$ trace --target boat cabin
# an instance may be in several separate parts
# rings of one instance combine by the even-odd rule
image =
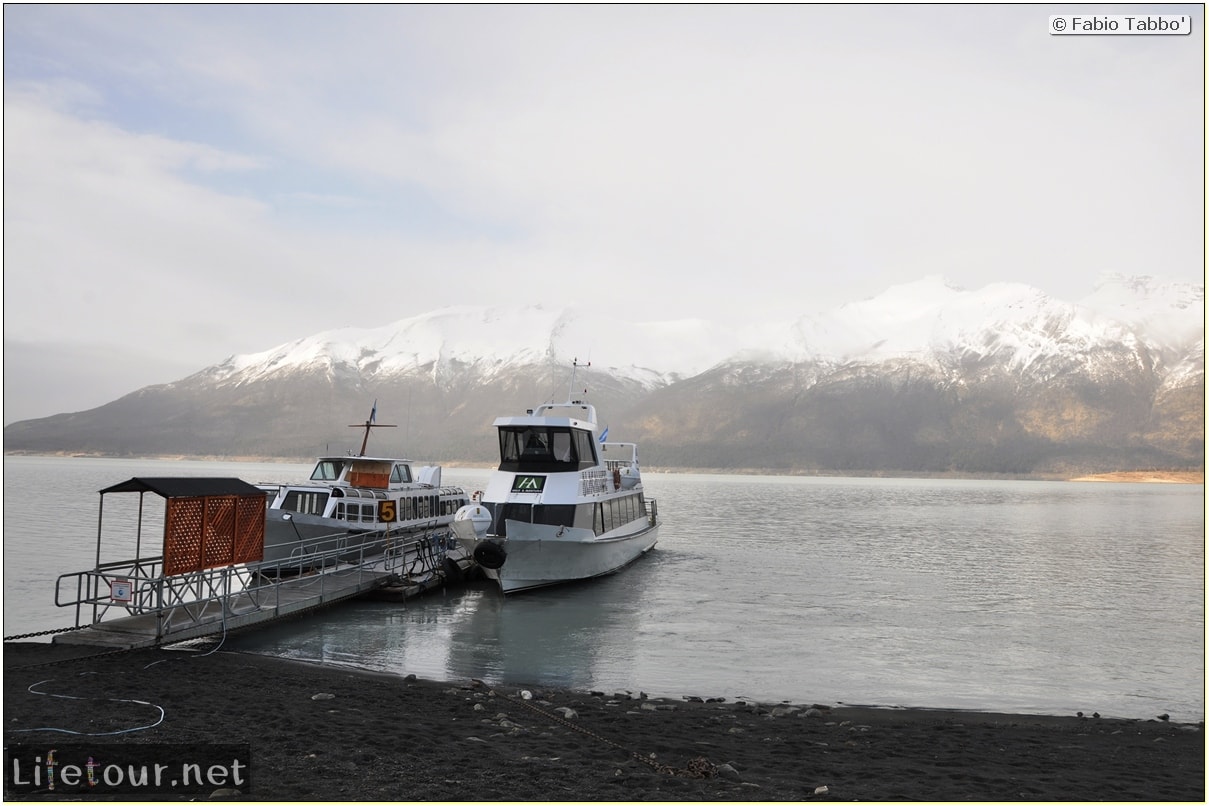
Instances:
[[[598,460],[593,435],[589,431],[568,426],[531,424],[521,425],[499,426],[500,461],[499,470],[511,472],[575,472],[596,467]]]
[[[319,459],[310,477],[312,481],[334,484],[344,483],[354,487],[360,487],[376,489],[389,489],[398,485],[409,484],[414,481],[409,463],[385,459],[376,459],[361,457],[336,457]]]
[[[509,472],[577,472],[597,467],[599,463],[595,434],[596,417],[594,407],[579,400],[555,404],[544,404],[520,417],[498,417],[494,424],[498,431],[500,451],[499,470]]]

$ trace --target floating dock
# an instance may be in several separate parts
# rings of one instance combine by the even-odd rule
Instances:
[[[420,579],[406,579],[386,570],[374,570],[372,563],[367,567],[350,565],[296,578],[263,582],[258,586],[223,597],[176,607],[164,613],[144,613],[100,621],[86,627],[53,636],[54,643],[95,646],[111,649],[129,649],[159,646],[265,624],[357,597],[402,601],[446,584],[441,574],[430,574]],[[469,562],[462,561],[458,566],[468,573]]]
[[[75,626],[54,635],[53,642],[123,650],[159,646],[266,624],[363,595],[400,601],[466,576],[474,563],[457,550],[452,535],[438,529],[421,535],[386,536],[353,549],[343,545],[329,551],[303,551],[287,560],[262,561],[265,493],[236,479],[135,479],[101,492],[153,492],[168,499],[162,555],[102,563],[99,525],[96,567],[59,576],[56,587],[55,605],[75,608]],[[137,555],[142,547],[142,502],[140,497]]]

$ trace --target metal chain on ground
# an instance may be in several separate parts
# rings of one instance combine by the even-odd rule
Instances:
[[[716,766],[703,756],[694,758],[683,768],[674,768],[629,749],[610,739],[545,710],[530,702],[521,699],[513,701],[545,717],[570,729],[596,739],[626,754],[635,760],[652,767],[655,771],[672,776],[695,778],[713,778],[716,774]]]
[[[62,633],[85,629],[92,625],[77,626],[39,631],[19,635],[5,636],[2,641],[22,640],[26,638],[37,637]]]

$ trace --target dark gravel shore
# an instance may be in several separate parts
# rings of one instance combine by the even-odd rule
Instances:
[[[641,695],[545,690],[487,686],[474,681],[435,682],[359,672],[245,654],[147,650],[98,656],[86,648],[37,643],[8,643],[4,649],[4,713],[6,746],[64,743],[245,743],[250,745],[251,786],[240,792],[217,791],[217,798],[273,801],[426,800],[656,800],[763,801],[768,800],[1205,801],[1203,726],[1167,722],[937,711],[642,699]],[[208,795],[136,797],[74,792],[13,794],[6,771],[6,800],[207,800]],[[92,738],[45,730],[50,727],[97,735],[153,724],[150,729]]]

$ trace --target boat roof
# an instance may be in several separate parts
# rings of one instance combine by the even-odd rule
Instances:
[[[558,403],[543,403],[525,415],[499,417],[493,423],[495,427],[508,426],[532,426],[537,425],[571,427],[594,431],[596,427],[596,414],[593,406],[582,401],[575,400]]]
[[[257,487],[238,478],[222,477],[135,477],[126,481],[101,490],[101,494],[120,492],[151,492],[166,498],[236,495],[249,495],[264,496],[264,491]]]
[[[335,461],[339,462],[346,461],[361,461],[384,462],[411,464],[412,460],[407,459],[354,455],[343,455],[324,456],[318,457],[316,461]]]

